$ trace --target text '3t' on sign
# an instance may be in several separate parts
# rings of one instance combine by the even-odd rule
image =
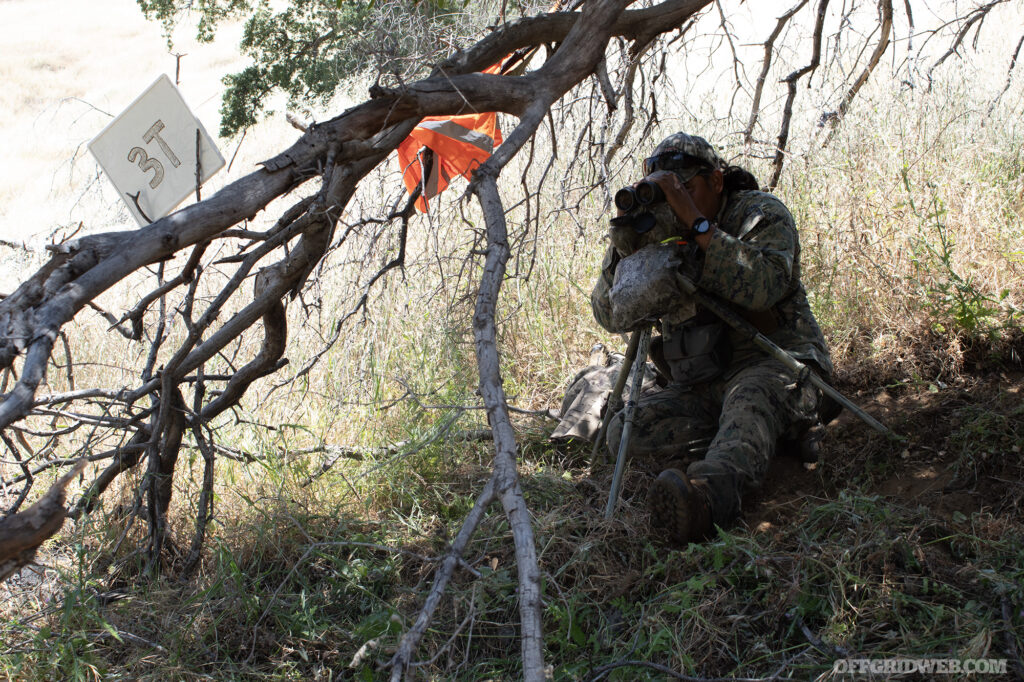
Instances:
[[[87,145],[140,225],[146,225],[168,214],[200,185],[222,168],[225,162],[213,140],[190,110],[179,92],[166,75],[162,75]]]

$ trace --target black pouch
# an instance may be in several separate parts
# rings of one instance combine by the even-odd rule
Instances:
[[[705,324],[687,324],[673,330],[671,335],[665,339],[663,349],[665,359],[671,370],[673,381],[686,385],[695,385],[709,382],[720,376],[728,365],[731,358],[731,349],[725,324],[719,321]]]

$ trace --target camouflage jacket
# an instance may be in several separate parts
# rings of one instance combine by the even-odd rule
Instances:
[[[783,203],[774,195],[757,191],[737,191],[726,196],[716,220],[718,228],[703,256],[697,286],[728,301],[741,313],[754,314],[763,319],[766,312],[774,321],[774,329],[766,335],[775,343],[802,361],[812,361],[828,376],[832,371],[832,364],[823,335],[810,309],[805,290],[800,280],[800,249],[798,233],[792,216]],[[610,246],[602,265],[602,272],[590,299],[597,322],[612,332],[628,331],[611,328],[611,308],[609,296],[620,255]],[[730,367],[742,365],[763,357],[763,353],[740,334],[731,330],[729,334],[732,350]],[[668,336],[677,332],[662,321],[662,334]]]

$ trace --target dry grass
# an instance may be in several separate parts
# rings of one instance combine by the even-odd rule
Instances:
[[[588,467],[584,447],[543,445],[530,423],[522,423],[524,487],[535,518],[540,560],[546,587],[545,622],[555,679],[592,679],[603,666],[636,659],[706,676],[761,676],[783,667],[793,678],[812,679],[842,657],[1011,657],[1011,645],[1020,650],[1021,564],[1024,542],[1016,516],[1023,498],[1020,461],[980,458],[979,451],[1007,452],[1022,445],[1018,406],[1005,402],[1005,384],[977,381],[968,393],[915,394],[889,406],[893,425],[904,433],[929,433],[911,438],[909,457],[895,457],[891,447],[849,421],[832,430],[823,466],[811,473],[782,458],[771,474],[784,483],[763,494],[743,525],[685,552],[666,552],[648,538],[642,501],[647,476],[639,465],[627,476],[622,508],[613,524],[600,520],[609,472]],[[149,679],[214,677],[248,679],[374,679],[427,586],[432,558],[440,555],[487,474],[487,446],[450,443],[408,457],[403,467],[358,478],[370,463],[336,469],[312,486],[300,489],[286,467],[268,466],[266,476],[245,483],[246,499],[232,502],[228,489],[222,493],[218,531],[200,575],[188,583],[135,584],[131,572],[107,570],[102,586],[91,579],[103,547],[90,543],[85,574],[68,573],[62,597],[74,606],[47,616],[43,633],[8,623],[6,669],[33,679],[92,665],[103,675],[117,674]],[[423,649],[432,660],[422,673],[440,679],[514,679],[517,675],[514,565],[506,522],[498,515],[487,519],[466,555],[481,576],[460,572]],[[971,472],[976,481],[956,497],[938,486],[912,493],[894,493],[893,482],[909,481],[926,469]],[[613,673],[612,679],[657,679],[626,667]],[[126,598],[101,606],[97,590],[125,593]],[[38,641],[51,641],[52,651],[43,660],[29,650]],[[373,640],[369,655],[349,668],[358,649]],[[103,632],[120,632],[121,644]]]
[[[845,383],[911,438],[905,455],[845,421],[829,437],[829,453],[817,472],[782,468],[777,496],[766,491],[748,510],[745,524],[684,553],[666,553],[649,540],[641,502],[646,478],[639,466],[629,475],[622,514],[612,525],[600,521],[608,473],[588,466],[586,447],[548,445],[542,421],[519,419],[524,485],[533,511],[546,589],[547,652],[557,679],[590,679],[602,665],[636,658],[703,675],[768,675],[787,663],[794,677],[813,678],[841,655],[1010,656],[1021,649],[1020,449],[1018,376],[973,384],[972,373],[1013,366],[1018,352],[1024,247],[1019,79],[990,118],[984,115],[1003,62],[992,58],[985,78],[953,72],[929,98],[879,78],[867,88],[830,146],[814,145],[814,107],[802,113],[797,148],[778,191],[801,225],[804,277]],[[440,438],[421,448],[456,413],[455,431],[483,426],[477,403],[470,318],[478,263],[463,261],[480,223],[472,205],[453,207],[457,185],[434,214],[413,223],[406,271],[391,274],[307,378],[270,391],[314,356],[361,294],[368,274],[352,265],[386,262],[395,249],[395,235],[358,234],[326,260],[319,282],[289,305],[291,366],[253,386],[238,412],[217,426],[220,442],[264,458],[256,465],[219,461],[215,522],[199,572],[193,581],[138,584],[132,538],[118,544],[136,480],[129,476],[92,518],[72,529],[50,550],[61,575],[35,592],[41,601],[6,611],[0,669],[13,678],[88,677],[290,679],[372,679],[424,594],[432,564],[460,523],[491,461],[488,445]],[[595,341],[622,345],[592,322],[588,299],[603,249],[604,192],[632,178],[634,163],[664,134],[684,128],[733,145],[738,121],[714,116],[717,99],[688,100],[668,88],[662,127],[645,140],[631,140],[605,186],[564,152],[551,167],[510,168],[508,197],[520,191],[520,172],[542,193],[509,213],[519,256],[504,287],[501,334],[506,392],[521,407],[556,407],[565,384]],[[13,26],[32,21],[26,2],[0,3],[0,28],[21,59],[1,67],[42,79],[5,91],[5,105],[29,109],[34,123],[4,123],[3,135],[31,184],[3,178],[2,224],[32,226],[17,239],[86,217],[92,230],[125,220],[109,190],[86,193],[89,159],[54,174],[101,115],[34,94],[78,92],[74,36],[55,28],[67,53],[21,43]],[[438,679],[512,679],[517,673],[514,572],[506,524],[497,516],[487,521],[466,556],[483,577],[461,574],[423,651],[435,658],[423,672]],[[87,311],[71,333],[76,383],[117,386],[136,375],[147,348],[125,344]],[[151,67],[172,65],[153,27],[141,26],[107,42],[147,48],[140,79],[118,91],[81,88],[114,113],[151,80]],[[297,449],[324,444],[373,446],[411,440],[399,456],[369,455],[361,462],[343,461],[310,486],[301,485],[326,455],[294,455]],[[181,464],[172,515],[175,545],[188,545],[202,463],[192,455]],[[250,132],[225,183],[297,135],[277,118]],[[951,506],[951,492],[900,497],[885,492],[931,467],[940,476],[970,472],[964,499]],[[233,66],[233,40],[208,48],[186,47],[186,88]],[[400,198],[393,166],[370,178],[344,220],[349,223]],[[147,275],[104,294],[101,305],[118,313],[153,284]],[[189,98],[212,131],[217,98],[198,92]],[[81,35],[96,36],[109,17],[98,10],[80,18]],[[116,74],[118,56],[92,48],[90,63]],[[244,360],[259,332],[253,330],[225,353]],[[3,250],[6,264],[31,267],[33,256]],[[361,665],[346,668],[368,640],[379,645]],[[637,679],[642,669],[611,670],[610,679]],[[586,116],[568,111],[557,118],[567,129]],[[40,134],[40,120],[75,139]],[[264,221],[276,218],[291,197],[268,208]],[[52,371],[51,387],[67,386],[66,374]],[[206,295],[223,280],[209,271]],[[27,623],[19,619],[39,608],[45,616]],[[0,287],[17,284],[11,267]],[[128,597],[107,604],[112,589]]]
[[[159,26],[145,22],[136,4],[127,0],[102,0],[87,4],[70,4],[52,0],[37,2],[9,0],[0,4],[0,41],[6,47],[0,74],[6,84],[0,96],[0,109],[11,114],[0,120],[0,139],[7,159],[0,173],[0,239],[41,246],[51,233],[71,229],[83,220],[85,232],[105,231],[133,223],[106,179],[99,175],[97,166],[84,145],[164,71],[174,80],[176,61],[161,36]],[[185,30],[177,38],[176,51],[183,54],[180,89],[194,112],[211,130],[217,127],[221,75],[238,65],[236,29],[228,29],[222,39],[211,45],[198,45]],[[9,291],[17,281],[7,272],[0,286]],[[211,181],[211,188],[220,186],[228,174],[222,173]]]

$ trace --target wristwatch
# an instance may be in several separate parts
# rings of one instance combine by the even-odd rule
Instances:
[[[711,224],[706,217],[702,217],[697,219],[691,227],[691,229],[695,234],[700,235],[705,234],[711,230]]]

